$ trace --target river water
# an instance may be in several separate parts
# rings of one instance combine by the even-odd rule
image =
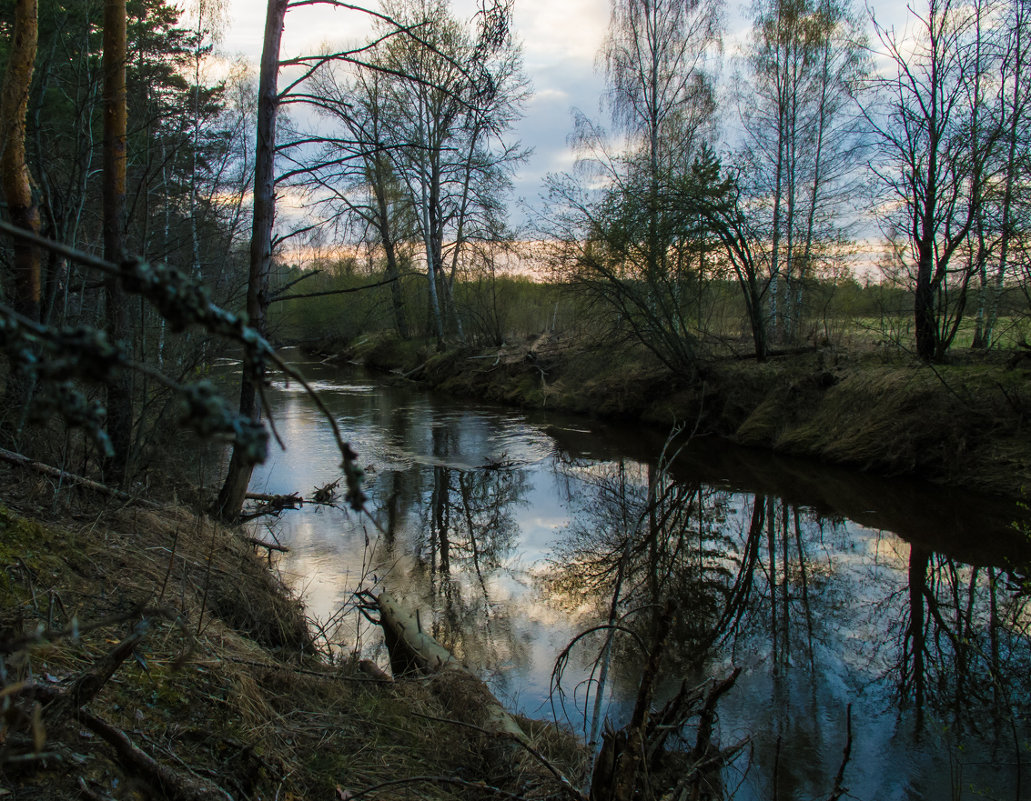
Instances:
[[[719,703],[719,745],[745,744],[723,773],[728,799],[827,799],[842,761],[851,707],[851,752],[843,780],[852,798],[868,801],[959,798],[1031,799],[1031,645],[1027,601],[1019,590],[1028,548],[1010,524],[1020,512],[1012,504],[903,480],[886,480],[698,439],[675,455],[662,434],[464,401],[298,358],[298,364],[316,387],[368,471],[369,519],[343,509],[310,505],[257,525],[259,534],[290,547],[278,564],[334,646],[386,660],[377,630],[355,611],[354,590],[388,588],[417,608],[438,639],[480,670],[509,708],[537,718],[555,718],[591,740],[605,718],[622,726],[631,713],[643,662],[643,639],[658,608],[674,610],[660,693],[672,694],[682,680],[698,684],[743,668],[737,683]],[[287,445],[254,473],[252,491],[305,493],[340,478],[339,459],[328,425],[300,387],[277,382],[269,394],[277,429]],[[577,635],[610,621],[619,626],[582,636]]]

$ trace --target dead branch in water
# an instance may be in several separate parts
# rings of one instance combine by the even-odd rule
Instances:
[[[847,705],[846,714],[846,741],[843,752],[842,761],[836,776],[833,789],[828,801],[838,801],[847,792],[847,788],[843,786],[845,770],[851,758],[852,740],[852,722],[851,703]]]
[[[454,719],[448,722],[472,727],[508,743],[515,752],[517,764],[531,785],[539,786],[557,781],[563,793],[576,801],[586,801],[584,796],[561,771],[535,749],[530,739],[519,724],[488,689],[484,682],[425,631],[418,616],[402,606],[385,590],[376,600],[380,611],[380,619],[395,675],[416,672],[431,675],[431,689]]]

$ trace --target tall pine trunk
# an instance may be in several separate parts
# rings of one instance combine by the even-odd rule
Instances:
[[[37,49],[38,27],[38,10],[36,0],[16,0],[11,46],[0,99],[0,183],[10,219],[13,224],[33,233],[39,233],[40,220],[38,210],[33,196],[25,149],[27,105]],[[38,247],[17,238],[13,243],[14,267],[11,303],[15,311],[32,320],[40,318],[40,256]],[[3,406],[14,415],[23,416],[30,402],[32,389],[30,381],[9,371]],[[4,419],[4,435],[16,436],[21,419]]]
[[[124,217],[126,182],[126,142],[127,120],[126,75],[127,38],[126,0],[105,0],[103,35],[103,223],[104,256],[107,261],[121,265],[125,258],[124,233]],[[129,371],[123,370],[112,378],[107,387],[107,428],[114,454],[105,463],[105,478],[120,485],[127,478],[132,442],[133,416],[132,377]],[[109,337],[126,349],[131,348],[128,302],[122,290],[117,276],[109,276],[105,283],[106,321]]]
[[[32,192],[25,147],[27,106],[37,47],[37,0],[16,0],[13,35],[0,101],[0,141],[3,147],[0,157],[0,183],[12,223],[32,233],[39,233],[40,217]],[[40,318],[40,255],[36,246],[22,240],[14,240],[14,258],[13,307],[21,314],[33,320]]]

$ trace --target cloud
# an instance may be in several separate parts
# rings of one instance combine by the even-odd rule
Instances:
[[[599,47],[605,35],[609,19],[609,0],[522,0],[515,5],[514,28],[517,36],[522,40],[527,67],[532,72],[561,60],[580,62],[583,66],[592,67]]]

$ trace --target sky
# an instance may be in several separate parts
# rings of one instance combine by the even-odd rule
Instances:
[[[533,206],[543,192],[543,178],[549,173],[566,171],[573,166],[573,153],[566,141],[572,129],[572,109],[578,109],[599,122],[607,122],[599,105],[606,85],[596,58],[609,22],[609,0],[515,0],[513,27],[515,36],[522,44],[525,70],[534,90],[524,110],[525,114],[513,135],[534,152],[515,177],[513,200],[524,200]],[[337,46],[360,41],[369,29],[369,17],[357,11],[316,7],[293,9],[287,17],[281,58],[318,51],[323,45]],[[221,49],[229,56],[241,56],[254,65],[260,56],[266,0],[228,0],[221,8],[226,17]],[[731,57],[748,38],[748,6],[732,0],[724,8],[725,27],[724,46],[726,54]],[[896,0],[878,0],[870,4],[880,23],[904,29],[907,16],[906,6]],[[476,11],[476,0],[452,0],[452,7],[458,17],[471,17]]]

